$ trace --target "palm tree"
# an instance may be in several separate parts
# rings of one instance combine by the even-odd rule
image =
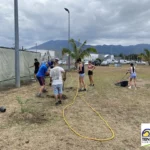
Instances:
[[[146,49],[144,49],[144,52],[146,53],[142,53],[137,57],[140,57],[142,60],[147,61],[150,66],[150,50]]]
[[[141,61],[143,57],[143,53],[140,53],[137,58],[138,58],[138,61]]]
[[[67,48],[63,48],[62,51],[62,55],[67,54],[71,56],[69,57],[73,57],[71,58],[75,59],[75,67],[77,67],[77,61],[80,57],[82,59],[87,56],[90,56],[90,53],[97,53],[97,50],[95,48],[91,47],[84,49],[85,44],[86,46],[86,41],[85,41],[81,44],[79,44],[81,45],[77,47],[77,45],[74,39],[70,39],[69,42],[71,45],[73,49],[71,52],[71,50]]]

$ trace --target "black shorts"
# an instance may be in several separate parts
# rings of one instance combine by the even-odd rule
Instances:
[[[40,85],[42,86],[45,85],[45,81],[44,77],[37,77],[38,80]]]
[[[34,74],[37,74],[38,70],[37,68],[35,71],[34,69]]]
[[[93,75],[93,71],[89,70],[88,73],[88,75]]]

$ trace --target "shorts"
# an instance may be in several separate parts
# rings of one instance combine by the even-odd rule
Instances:
[[[37,74],[38,70],[37,68],[35,71],[34,69],[34,74]]]
[[[131,80],[132,79],[135,79],[136,78],[136,74],[134,73],[130,75]]]
[[[62,89],[63,85],[62,84],[58,84],[56,85],[52,85],[53,89],[54,95],[58,95],[63,93]]]
[[[88,73],[89,77],[91,75],[93,75],[93,71],[89,70]]]
[[[45,81],[44,77],[37,77],[38,80],[40,85],[43,86],[45,85]]]
[[[78,77],[84,77],[85,74],[83,73],[78,75],[80,76]]]

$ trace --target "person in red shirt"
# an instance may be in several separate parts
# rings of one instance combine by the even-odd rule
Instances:
[[[90,84],[89,86],[94,86],[93,75],[93,71],[95,68],[95,67],[90,60],[88,63],[88,73]]]

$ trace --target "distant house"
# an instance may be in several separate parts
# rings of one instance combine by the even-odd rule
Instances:
[[[55,51],[53,50],[47,50],[41,49],[35,50],[37,49],[32,49],[28,51],[38,52],[41,53],[41,60],[43,60],[54,59],[55,57]]]
[[[105,56],[104,54],[104,58],[102,63],[105,62],[109,63],[110,64],[118,63],[118,60],[113,56],[115,55],[106,54]]]
[[[92,61],[98,58],[99,58],[99,54],[90,54],[90,56],[84,58],[84,60],[89,61],[89,60]]]

